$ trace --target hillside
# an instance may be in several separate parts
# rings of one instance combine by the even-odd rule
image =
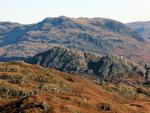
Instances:
[[[28,64],[21,62],[9,62],[5,63],[0,63],[0,113],[16,113],[20,112],[27,113],[82,113],[139,113],[149,113],[150,109],[149,91],[150,91],[149,87],[144,86],[136,87],[129,86],[125,84],[107,84],[101,83],[76,75],[72,75],[65,73],[52,69],[45,69],[39,66]]]
[[[18,23],[4,22],[0,22],[0,33],[3,33],[11,31],[15,28],[20,26],[22,25]]]
[[[100,54],[111,54],[111,53],[124,56],[129,57],[134,60],[139,62],[144,61],[150,61],[149,44],[144,41],[136,32],[124,24],[120,22],[114,20],[101,18],[73,18],[61,16],[62,17],[51,18],[47,18],[38,23],[33,24],[29,25],[19,25],[9,24],[10,29],[7,27],[8,25],[3,24],[2,28],[6,26],[5,30],[1,30],[0,35],[0,51],[1,61],[12,59],[21,59],[33,56],[38,53],[45,51],[55,45],[62,45],[69,48],[76,48],[83,51],[94,52]]]
[[[32,58],[28,59],[27,63],[28,62],[32,64],[37,64],[42,66],[46,68],[48,68],[48,67],[57,69],[61,71],[72,73],[80,73],[92,76],[93,77],[101,79],[99,80],[106,79],[111,79],[116,76],[120,76],[123,74],[127,74],[134,73],[138,74],[144,78],[144,79],[149,80],[150,76],[149,67],[150,67],[148,64],[146,68],[144,64],[142,65],[137,63],[129,59],[125,58],[122,56],[112,55],[108,55],[106,56],[88,52],[84,52],[77,49],[70,49],[60,46],[55,46],[48,50],[48,51],[40,53],[36,55]]]
[[[126,24],[131,28],[135,30],[137,33],[138,31],[138,33],[144,40],[149,41],[150,41],[150,21],[141,22],[143,21],[139,22],[135,22]]]

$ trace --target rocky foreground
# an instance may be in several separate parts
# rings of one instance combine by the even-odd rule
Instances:
[[[76,74],[71,75],[63,72],[58,71],[54,69],[46,69],[36,65],[33,65],[21,62],[8,62],[6,63],[0,63],[0,112],[3,113],[149,113],[150,109],[150,91],[149,86],[145,84],[141,84],[136,86],[129,85],[121,82],[117,83],[108,83],[100,82],[95,80],[91,80],[90,78],[83,77]],[[130,75],[130,80],[136,81],[142,79],[137,76],[135,77],[133,73],[131,77]]]

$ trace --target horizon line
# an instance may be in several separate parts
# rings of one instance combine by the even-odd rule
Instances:
[[[21,22],[20,20],[20,22],[16,20],[17,21],[13,20],[0,20],[0,22],[3,22],[14,23],[26,25],[35,24],[40,22],[46,19],[47,18],[57,18],[62,17],[73,18],[71,19],[75,18],[73,19],[83,18],[92,19],[96,18],[103,19],[108,19],[120,22],[125,24],[130,23],[143,22],[149,22],[150,20],[150,19],[148,20],[149,19],[145,20],[135,20],[131,21],[133,20],[126,22],[124,22],[116,19],[104,17],[95,16],[93,17],[79,16],[73,16],[75,17],[71,16],[67,16],[62,15],[58,16],[48,16],[44,18],[40,19],[36,20],[38,21],[32,22],[28,22],[24,23],[26,22]]]

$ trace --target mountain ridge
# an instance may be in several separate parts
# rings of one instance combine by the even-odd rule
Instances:
[[[130,57],[134,60],[139,61],[143,60],[147,61],[150,60],[149,58],[150,54],[148,53],[149,49],[149,44],[144,42],[143,38],[140,38],[136,32],[124,24],[110,19],[100,18],[72,18],[61,16],[62,17],[47,18],[38,23],[26,25],[20,25],[15,27],[11,30],[6,30],[7,32],[0,33],[0,56],[7,59],[8,56],[8,58],[15,57],[31,57],[36,54],[40,52],[46,51],[54,45],[62,45],[69,48],[76,48],[83,51],[94,52],[100,54],[106,54],[111,53],[125,56]]]
[[[140,34],[140,36],[144,38],[145,40],[149,41],[150,39],[150,21],[140,21],[136,22],[128,23],[126,24]]]

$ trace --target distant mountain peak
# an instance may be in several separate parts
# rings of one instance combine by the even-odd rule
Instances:
[[[48,17],[43,20],[42,23],[49,23],[53,25],[60,25],[65,21],[71,20],[69,17],[61,16],[57,17]]]
[[[21,25],[16,28],[15,26],[11,25],[9,26],[0,24],[0,44],[1,50],[5,51],[5,53],[7,53],[2,55],[6,57],[17,56],[25,57],[28,56],[32,56],[49,48],[53,45],[62,45],[66,47],[73,48],[77,48],[83,51],[98,53],[102,54],[113,53],[130,57],[139,56],[144,56],[143,52],[144,52],[149,55],[150,54],[145,51],[141,51],[141,45],[139,44],[143,43],[141,38],[134,31],[124,24],[114,20],[102,18],[75,18],[63,16],[58,16],[60,17],[50,17],[46,18],[40,22],[35,24],[29,25]],[[140,52],[140,55],[136,55]]]
[[[138,32],[141,37],[146,41],[150,42],[150,21],[142,21],[144,22],[140,21],[138,22],[127,23],[128,26],[137,32]]]

